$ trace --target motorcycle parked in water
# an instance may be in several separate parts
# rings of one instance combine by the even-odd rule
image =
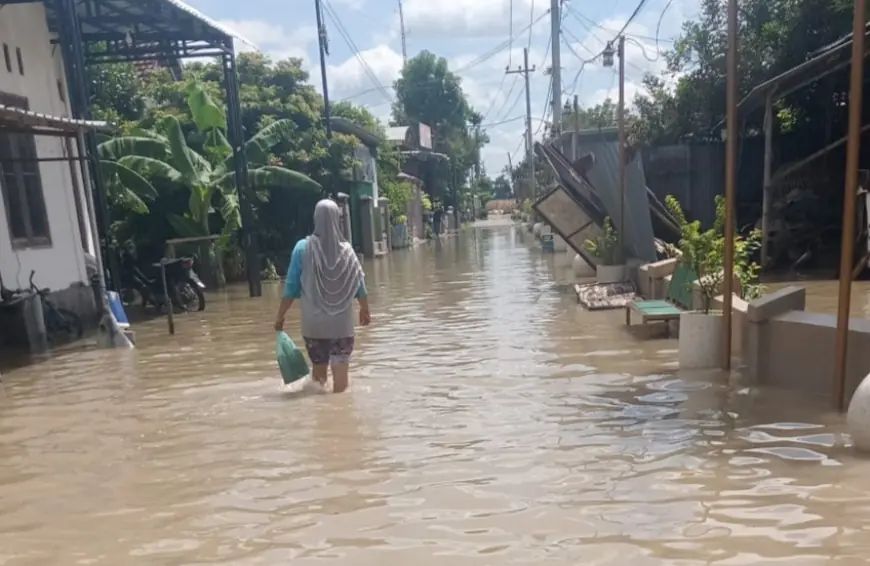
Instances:
[[[143,308],[152,305],[159,309],[166,307],[165,300],[166,295],[162,279],[160,262],[150,264],[148,275],[139,268],[135,245],[128,241],[121,252],[121,272],[122,300],[127,304],[134,302],[136,292],[141,296]],[[206,304],[204,293],[205,286],[195,271],[195,258],[191,257],[165,259],[166,285],[169,291],[169,298],[174,308],[184,311],[204,311]]]

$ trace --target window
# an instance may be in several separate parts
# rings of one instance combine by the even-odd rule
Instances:
[[[20,47],[16,47],[16,55],[19,72],[20,75],[24,76],[24,67],[22,53]]]
[[[34,136],[31,134],[0,130],[0,181],[13,249],[51,245],[51,240]],[[0,92],[0,104],[26,109],[28,106],[27,99]]]
[[[5,42],[2,47],[3,47],[3,53],[5,61],[6,68],[8,72],[12,73],[12,65],[11,58],[9,50],[9,47]]]

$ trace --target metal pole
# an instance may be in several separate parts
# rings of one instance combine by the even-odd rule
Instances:
[[[398,0],[398,8],[400,21],[400,25],[401,41],[403,61],[407,63],[407,53],[406,38],[404,18],[403,9],[403,4],[402,0]]]
[[[835,398],[838,408],[842,412],[845,408],[845,390],[848,344],[848,323],[849,323],[855,228],[855,204],[858,185],[861,137],[863,64],[865,37],[866,5],[865,0],[855,0],[854,14],[849,105],[849,117],[843,210],[837,327],[835,347]]]
[[[530,172],[530,189],[533,201],[536,197],[536,190],[533,140],[531,115],[530,94],[529,78],[528,55],[528,49],[524,47],[524,70],[525,88],[527,119],[527,139],[528,149],[527,158],[529,162]]]
[[[773,95],[768,95],[765,108],[764,127],[764,164],[762,218],[762,238],[761,257],[762,267],[766,266],[769,255],[770,243],[769,239],[770,225],[770,213],[772,194],[772,154],[773,118]]]
[[[529,79],[529,73],[535,71],[535,67],[529,68],[528,63],[528,49],[524,47],[524,65],[516,70],[506,70],[506,74],[515,74],[520,73],[524,75],[525,84],[526,106],[526,123],[527,127],[526,132],[526,149],[530,170],[530,183],[529,188],[530,196],[530,200],[534,200],[535,196],[535,179],[534,152],[532,132],[532,124]]]
[[[332,139],[332,134],[331,115],[328,91],[326,61],[326,57],[328,54],[328,47],[326,29],[323,21],[321,4],[321,0],[315,0],[316,20],[318,31],[319,52],[323,94],[324,102],[324,115],[327,139]]]
[[[552,99],[554,132],[557,140],[560,140],[559,135],[562,130],[562,107],[561,98],[562,92],[561,69],[560,51],[561,19],[560,0],[551,0],[551,42],[552,64]],[[561,144],[561,140],[557,143]]]
[[[574,133],[572,136],[572,161],[576,161],[578,158],[578,150],[577,143],[579,136],[580,124],[578,95],[574,95],[573,104],[573,109]]]
[[[734,262],[734,206],[736,187],[736,169],[738,136],[737,125],[738,70],[737,33],[737,17],[738,11],[737,0],[729,0],[727,18],[728,45],[727,60],[726,111],[726,160],[725,183],[725,222],[723,230],[725,241],[724,251],[723,312],[724,336],[722,368],[730,371],[731,363],[732,321],[732,301]]]
[[[619,157],[619,183],[620,201],[619,212],[620,216],[617,234],[620,263],[625,263],[626,257],[624,233],[626,229],[625,200],[626,183],[625,178],[626,172],[625,108],[625,61],[624,52],[625,38],[621,35],[618,40],[619,70],[619,99],[618,103]]]
[[[165,305],[168,311],[168,327],[170,336],[175,334],[174,315],[174,307],[171,301],[167,282],[165,266],[166,268],[166,258],[161,258],[161,276],[164,293],[164,297]]]
[[[249,183],[248,169],[243,128],[240,113],[240,97],[235,55],[230,44],[223,58],[224,75],[227,103],[228,137],[233,150],[234,173],[242,223],[241,229],[242,245],[245,256],[246,277],[248,282],[250,297],[260,297],[262,293],[260,274],[258,242],[256,235],[254,211]]]
[[[515,186],[513,182],[513,173],[512,158],[510,152],[507,153],[508,163],[508,177],[514,197],[520,207],[522,203],[521,196],[517,191]],[[522,210],[519,211],[522,212]]]

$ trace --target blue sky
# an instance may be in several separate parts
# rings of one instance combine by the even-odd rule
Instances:
[[[448,59],[452,70],[460,70],[509,39],[512,24],[515,35],[514,46],[460,72],[468,99],[484,116],[492,140],[482,153],[487,172],[494,177],[508,163],[508,152],[516,159],[522,149],[525,111],[521,75],[504,76],[505,65],[522,63],[522,48],[530,46],[529,62],[538,69],[530,76],[534,132],[545,114],[550,78],[542,71],[552,63],[547,52],[550,36],[549,0],[403,0],[408,53],[410,57],[425,49]],[[328,61],[328,77],[331,100],[349,98],[368,107],[377,117],[387,120],[393,94],[391,86],[402,66],[397,0],[325,0],[360,53],[356,56],[330,18],[326,19],[331,51]],[[195,8],[239,33],[273,58],[302,57],[316,87],[320,90],[314,0],[187,0]],[[595,105],[609,96],[616,99],[618,92],[615,70],[588,63],[578,78],[581,62],[568,45],[584,60],[602,51],[604,41],[611,39],[637,6],[637,0],[566,0],[563,12],[562,81],[563,101],[577,93],[581,106]],[[626,33],[629,38],[626,48],[626,98],[631,101],[645,72],[661,72],[663,65],[656,48],[656,28],[668,0],[648,0]],[[665,49],[678,33],[683,21],[696,17],[699,0],[672,0],[660,25],[658,48]],[[518,32],[540,17],[540,21],[523,34]],[[372,74],[385,89],[380,89],[368,74]]]

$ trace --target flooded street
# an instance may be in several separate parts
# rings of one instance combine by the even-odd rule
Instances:
[[[274,357],[273,319],[281,287],[267,284],[263,299],[246,299],[246,287],[210,295],[206,312],[177,317],[177,335],[169,338],[163,318],[138,325],[136,352],[80,351],[4,374],[0,389],[0,565],[224,565],[483,566],[511,564],[592,565],[861,565],[870,554],[870,464],[857,460],[844,444],[842,419],[796,393],[743,389],[718,373],[688,374],[675,371],[676,341],[635,339],[626,331],[622,311],[584,313],[566,289],[562,257],[542,256],[509,226],[473,229],[459,237],[421,246],[366,265],[374,323],[358,332],[350,392],[341,395],[295,394],[282,391]],[[297,340],[298,309],[293,308],[286,327]],[[870,308],[866,295],[856,295],[855,312]]]

